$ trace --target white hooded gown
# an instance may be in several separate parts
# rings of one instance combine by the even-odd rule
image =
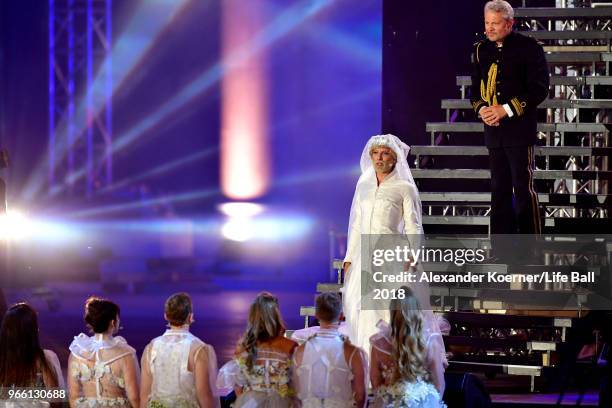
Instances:
[[[398,234],[407,236],[412,246],[419,246],[419,240],[423,233],[421,205],[418,190],[411,174],[407,159],[409,148],[394,135],[381,135],[370,138],[362,154],[361,163],[362,174],[357,184],[352,205],[349,224],[347,251],[344,262],[351,262],[345,281],[343,291],[343,308],[352,343],[357,345],[370,354],[370,337],[378,331],[376,326],[379,320],[390,321],[388,308],[381,310],[362,310],[361,275],[362,266],[361,259],[361,241],[364,234]],[[394,151],[398,159],[394,169],[379,186],[370,156],[370,150],[375,146],[387,146]],[[428,285],[421,283],[408,285],[419,300],[427,326],[434,332],[439,332],[438,324],[431,310]]]

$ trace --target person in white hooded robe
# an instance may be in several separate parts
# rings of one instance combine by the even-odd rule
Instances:
[[[374,136],[369,139],[362,153],[360,162],[361,174],[356,187],[350,213],[347,250],[344,260],[345,277],[343,291],[343,308],[351,341],[369,353],[370,349],[370,337],[378,332],[377,325],[380,320],[389,321],[388,307],[380,307],[379,310],[362,309],[361,271],[369,266],[361,261],[362,236],[366,234],[384,235],[388,234],[403,235],[412,247],[420,247],[420,238],[423,234],[421,204],[417,187],[411,174],[407,159],[410,148],[396,136],[388,134]],[[423,306],[424,322],[432,332],[440,332],[439,325],[431,310],[429,285],[425,283],[415,283],[409,285]],[[438,357],[446,364],[445,352]]]

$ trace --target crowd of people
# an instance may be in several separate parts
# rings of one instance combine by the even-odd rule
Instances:
[[[187,293],[172,294],[165,303],[164,315],[169,328],[146,346],[139,362],[136,351],[123,337],[116,335],[121,326],[120,307],[112,301],[97,297],[86,299],[83,317],[91,333],[77,335],[69,346],[70,354],[65,378],[56,353],[42,348],[39,341],[37,313],[27,302],[11,305],[3,316],[0,332],[0,385],[4,402],[9,400],[6,390],[27,388],[66,390],[66,399],[72,407],[218,407],[235,393],[234,407],[364,407],[368,404],[377,407],[444,407],[441,397],[444,391],[443,368],[433,363],[441,343],[438,333],[428,334],[424,327],[420,305],[415,295],[406,287],[406,297],[390,304],[390,322],[379,321],[377,333],[372,336],[370,356],[341,333],[342,299],[335,293],[320,294],[316,300],[316,317],[321,325],[295,333],[294,340],[287,335],[277,298],[269,292],[260,293],[250,306],[246,330],[237,345],[233,358],[219,369],[214,349],[189,331],[194,315],[191,298]],[[35,406],[62,406],[60,401],[28,401]],[[367,398],[370,383],[372,396]]]

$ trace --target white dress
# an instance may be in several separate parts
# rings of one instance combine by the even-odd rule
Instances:
[[[151,392],[147,403],[148,407],[173,407],[198,408],[199,404],[196,396],[195,379],[193,373],[188,370],[188,364],[190,353],[194,353],[193,361],[197,358],[199,353],[203,352],[207,354],[210,388],[213,396],[217,396],[215,383],[217,368],[216,355],[213,348],[199,339],[187,330],[169,329],[163,335],[152,340],[148,350],[147,360],[152,377]],[[215,406],[220,406],[219,398],[215,398]]]
[[[344,284],[343,293],[343,308],[348,326],[352,343],[360,347],[369,353],[370,348],[369,339],[376,331],[376,325],[379,320],[389,321],[389,315],[388,308],[381,310],[361,310],[361,303],[361,244],[362,234],[404,234],[411,237],[423,234],[418,193],[415,186],[409,182],[400,178],[395,169],[377,186],[376,177],[372,177],[358,184],[355,194],[349,228],[347,251],[344,262],[351,262],[347,278]],[[426,305],[421,304],[424,309],[429,307],[428,290],[427,294],[420,296],[415,290],[415,295],[426,298]]]
[[[442,408],[446,407],[438,391],[433,384],[420,378],[412,382],[400,380],[396,382],[396,364],[392,357],[392,343],[389,326],[380,321],[378,327],[379,331],[371,339],[372,347],[382,354],[378,362],[383,382],[374,392],[375,398],[370,406],[374,408]],[[440,350],[445,350],[441,334],[437,332],[433,333],[425,329],[423,336],[426,352],[426,363],[430,372],[436,369],[434,365],[439,363],[438,361]]]
[[[233,404],[234,408],[244,407],[249,408],[287,408],[292,406],[292,399],[293,391],[291,387],[291,358],[289,354],[268,348],[259,347],[257,351],[257,360],[250,370],[246,364],[247,352],[242,353],[224,365],[219,371],[216,384],[219,389],[224,389],[229,393],[233,387],[242,387],[242,392]]]
[[[312,337],[305,342],[303,356],[300,364],[295,363],[294,380],[297,396],[300,400],[303,408],[348,408],[354,406],[354,401],[351,383],[353,379],[352,369],[347,363],[345,358],[344,345],[345,338],[335,329],[320,329]],[[352,361],[354,353],[360,351],[356,347],[348,362]],[[367,379],[367,375],[363,377]]]
[[[299,344],[302,344],[318,333],[321,328],[320,326],[311,326],[306,328],[293,331],[291,335],[291,339],[295,341]],[[346,322],[341,322],[338,326],[337,330],[340,335],[345,337],[350,338],[349,328]]]
[[[106,407],[131,407],[130,403],[127,397],[126,384],[123,376],[117,374],[121,359],[133,358],[137,368],[136,351],[130,347],[124,338],[119,336],[104,340],[99,333],[90,337],[82,333],[75,337],[69,348],[73,357],[70,365],[68,374],[72,380],[78,383],[79,395],[71,395],[70,399],[75,401],[75,406],[87,408]]]

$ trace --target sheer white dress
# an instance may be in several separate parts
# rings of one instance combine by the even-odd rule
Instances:
[[[301,402],[303,408],[348,408],[354,406],[354,398],[352,389],[353,371],[351,367],[347,362],[345,355],[345,337],[340,334],[337,329],[320,329],[314,335],[305,342],[303,354],[300,364],[296,363],[294,355],[294,383],[298,397]],[[347,361],[352,362],[355,353],[364,353],[356,346]],[[367,367],[366,365],[363,379],[367,380]],[[366,384],[363,389],[367,389]]]
[[[442,408],[446,406],[442,400],[440,394],[433,383],[420,378],[411,382],[397,379],[397,372],[396,363],[393,357],[392,341],[390,335],[390,328],[385,322],[380,322],[377,326],[379,332],[371,337],[372,353],[377,353],[378,369],[382,376],[382,385],[374,390],[375,397],[373,402],[370,406],[374,408]],[[442,383],[444,367],[438,366],[441,362],[439,356],[444,347],[441,333],[424,330],[423,335],[423,340],[426,350],[426,362],[429,372],[434,376],[442,376]]]
[[[257,354],[257,359],[251,370],[246,363],[248,354],[244,352],[228,362],[220,369],[217,379],[217,387],[229,391],[235,387],[242,387],[242,392],[233,405],[234,408],[246,407],[281,408],[291,407],[293,403],[293,390],[291,386],[291,355],[272,348],[258,347]]]
[[[139,372],[135,349],[129,346],[125,339],[121,336],[104,339],[100,333],[90,337],[82,333],[75,337],[69,348],[71,352],[69,363],[69,369],[70,399],[75,407],[91,408],[102,407],[130,407],[131,405],[128,399],[124,374],[126,369],[125,360],[131,359],[137,374]]]
[[[362,172],[356,187],[350,213],[347,248],[344,262],[351,262],[343,289],[343,308],[352,343],[369,353],[370,347],[369,341],[371,336],[376,333],[376,325],[379,320],[389,321],[388,307],[380,307],[376,310],[362,309],[362,270],[368,272],[369,262],[362,262],[362,239],[366,234],[387,235],[403,235],[408,239],[410,246],[420,246],[420,237],[423,233],[422,223],[421,204],[417,187],[411,174],[407,159],[409,148],[394,135],[380,135],[371,137],[362,153],[360,164]],[[375,146],[386,146],[394,151],[398,159],[394,169],[379,185],[370,156],[370,149]],[[429,290],[428,284],[409,284],[418,298],[423,310],[430,309]],[[427,325],[434,318],[430,311],[425,318]]]
[[[147,407],[171,408],[176,407],[183,408],[199,408],[199,403],[197,398],[194,374],[188,370],[188,364],[191,355],[194,362],[198,357],[199,353],[206,353],[208,367],[209,385],[214,398],[214,405],[219,407],[220,403],[216,389],[215,382],[217,371],[217,363],[215,351],[211,346],[205,343],[185,329],[169,329],[161,336],[156,338],[146,347],[144,355],[152,377],[151,390],[147,403]]]

